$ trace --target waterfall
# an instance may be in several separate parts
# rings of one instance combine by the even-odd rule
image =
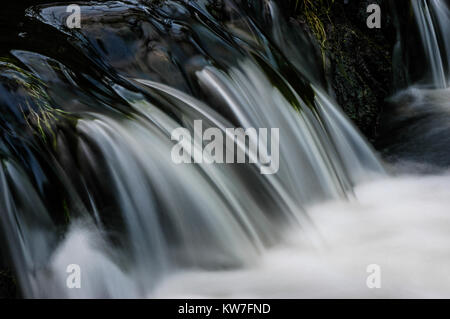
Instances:
[[[450,82],[449,70],[450,50],[450,39],[447,32],[450,28],[450,9],[445,0],[422,0],[418,1],[412,0],[411,3],[419,30],[423,48],[424,48],[429,72],[431,73],[432,85],[437,88],[447,88]]]
[[[2,125],[19,138],[11,140],[3,134],[1,182],[4,238],[11,253],[14,267],[19,272],[22,291],[26,297],[141,297],[150,294],[161,279],[183,269],[234,269],[253,264],[257,257],[281,240],[288,229],[300,227],[309,240],[318,240],[305,207],[323,200],[352,197],[353,186],[383,173],[383,168],[371,149],[331,98],[315,80],[305,62],[312,53],[306,51],[293,61],[295,48],[285,27],[273,2],[269,2],[269,15],[254,14],[259,20],[252,20],[237,2],[229,1],[220,25],[207,1],[125,2],[112,1],[83,7],[82,29],[68,29],[63,26],[67,13],[62,5],[46,5],[30,8],[27,12],[33,24],[49,27],[58,39],[63,39],[61,50],[71,50],[80,62],[31,49],[11,50],[11,59],[2,62],[2,77],[25,88],[20,93],[2,86],[10,100],[21,106],[21,112],[14,112],[10,103],[8,122],[3,119]],[[195,142],[194,122],[199,120],[208,128],[218,128],[226,137],[228,128],[279,128],[279,156],[279,171],[271,175],[260,174],[261,158],[237,140],[233,142],[238,149],[244,149],[247,158],[256,161],[239,164],[175,164],[170,157],[174,143],[170,133],[181,126],[191,133],[194,154],[205,146]],[[88,283],[79,291],[65,288],[66,267],[71,264],[79,264]]]
[[[81,28],[67,28],[68,8],[60,3],[29,7],[6,56],[0,59],[0,248],[17,276],[22,296],[32,298],[256,297],[429,296],[448,295],[448,253],[448,182],[446,176],[417,176],[389,177],[377,154],[342,111],[327,88],[317,52],[300,29],[292,31],[273,0],[175,0],[124,0],[81,3]],[[415,172],[440,172],[447,167],[446,145],[449,72],[449,9],[444,1],[411,1],[426,61],[428,74],[422,74],[422,82],[395,95],[391,100],[397,115],[387,122],[388,145],[378,147],[384,152],[401,159],[387,167],[395,172],[413,167]],[[386,274],[383,292],[366,289],[366,266],[379,262]],[[80,267],[83,281],[79,289],[68,289],[67,280],[72,264]],[[185,163],[176,163],[172,154],[181,144]],[[237,128],[256,134],[233,135]],[[182,139],[174,138],[174,132],[183,132]],[[212,148],[212,134],[219,146]],[[267,170],[276,161],[276,171]],[[433,160],[421,162],[428,155]]]
[[[425,0],[421,1],[410,1],[413,19],[406,29],[401,29],[399,36],[403,43],[403,56],[406,73],[410,75],[407,87],[395,92],[394,96],[389,99],[389,106],[385,112],[381,137],[377,145],[390,158],[396,160],[400,159],[415,162],[433,164],[435,168],[427,167],[426,171],[435,171],[437,167],[447,167],[449,163],[445,145],[447,141],[448,119],[449,74],[450,48],[450,8],[447,1],[435,0]],[[398,11],[404,8],[405,3],[399,3]]]

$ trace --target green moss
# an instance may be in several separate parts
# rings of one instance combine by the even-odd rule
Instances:
[[[70,222],[71,217],[69,208],[68,207],[67,201],[64,198],[63,203],[63,207],[65,223],[68,225]]]
[[[26,123],[33,133],[41,139],[45,144],[49,143],[56,148],[56,137],[55,128],[59,119],[70,117],[69,113],[62,110],[51,105],[51,99],[46,90],[47,88],[45,83],[31,73],[15,65],[14,60],[6,57],[0,57],[0,70],[9,75],[16,83],[20,87],[24,89],[24,97],[18,107],[22,113]]]

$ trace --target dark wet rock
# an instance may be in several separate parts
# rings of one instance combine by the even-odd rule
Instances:
[[[0,299],[8,299],[16,297],[18,292],[16,282],[14,277],[12,273],[9,269],[0,269]]]
[[[381,134],[375,145],[387,162],[396,163],[410,163],[425,166],[426,170],[414,168],[414,171],[433,173],[442,168],[450,169],[450,152],[448,146],[450,142],[450,112],[446,111],[450,108],[450,89],[432,89],[410,88],[397,94],[389,100],[389,108],[383,113],[380,130]]]
[[[396,39],[396,33],[390,12],[389,1],[379,0],[348,1],[340,0],[333,1],[322,0],[314,2],[314,8],[305,7],[300,0],[295,17],[309,32],[312,38],[317,44],[318,50],[324,61],[325,71],[330,85],[337,101],[346,113],[366,136],[372,141],[376,139],[380,116],[387,97],[391,95],[393,86],[392,65],[392,54]],[[375,2],[380,5],[382,12],[382,20],[381,29],[369,29],[366,23],[368,15],[367,6]]]
[[[17,297],[19,292],[14,274],[5,262],[8,258],[2,251],[0,246],[0,299],[9,299]]]

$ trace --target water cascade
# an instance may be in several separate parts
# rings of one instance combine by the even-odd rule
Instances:
[[[394,179],[387,177],[379,158],[328,93],[317,57],[306,36],[296,30],[290,30],[275,1],[174,1],[124,0],[81,4],[81,28],[69,29],[65,23],[69,14],[62,3],[29,7],[5,57],[0,59],[0,246],[15,271],[23,297],[105,298],[162,297],[247,297],[356,296],[377,294],[365,288],[365,265],[391,260],[386,266],[389,282],[383,296],[416,295],[413,287],[401,289],[404,280],[421,271],[421,264],[405,270],[404,265],[428,250],[415,231],[423,221],[422,210],[431,206],[430,219],[422,231],[429,231],[438,248],[423,262],[432,267],[449,240],[440,227],[450,221],[444,213],[448,200],[446,182],[437,177]],[[412,1],[435,88],[448,87],[448,10],[443,1]],[[279,154],[261,154],[249,146],[256,136],[235,140],[228,129],[279,129],[279,137],[262,136],[263,145],[279,144]],[[243,163],[207,163],[219,155],[207,150],[207,129],[216,129],[233,142],[219,150],[236,162],[239,149],[245,156]],[[171,133],[182,127],[190,134],[183,142],[192,163],[176,164],[171,156],[176,142]],[[79,265],[82,271],[82,288],[68,290],[66,283],[68,265]],[[429,289],[447,284],[436,270],[424,281]],[[267,158],[279,158],[275,174],[261,174],[267,166]],[[398,246],[405,248],[400,254],[391,254]],[[195,123],[202,123],[200,137]],[[430,195],[435,201],[429,205]]]

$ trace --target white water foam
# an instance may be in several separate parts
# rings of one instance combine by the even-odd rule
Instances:
[[[319,247],[306,240],[301,230],[290,234],[283,244],[267,252],[253,268],[230,271],[213,272],[199,271],[181,272],[165,280],[149,297],[166,298],[311,298],[431,298],[450,297],[450,174],[440,176],[407,176],[385,179],[359,186],[355,189],[357,200],[350,202],[330,202],[310,208],[309,212],[324,243]],[[369,289],[366,284],[367,277],[371,274],[366,271],[369,264],[378,264],[381,268],[381,289]]]
[[[450,173],[438,176],[423,175],[386,178],[358,186],[355,190],[357,199],[350,201],[333,201],[310,207],[308,211],[315,225],[314,232],[320,236],[321,241],[313,240],[301,229],[289,232],[283,242],[265,252],[253,264],[240,269],[226,270],[181,270],[167,276],[155,288],[139,289],[139,279],[132,273],[121,270],[103,253],[109,249],[98,240],[92,240],[91,229],[80,224],[74,227],[53,257],[51,262],[53,273],[62,271],[64,264],[81,262],[83,287],[75,293],[69,293],[66,297],[105,297],[190,298],[395,298],[431,298],[450,297]],[[369,289],[366,284],[367,277],[371,274],[366,271],[369,264],[378,264],[381,268],[381,289]],[[53,288],[66,282],[64,277],[53,278]],[[62,286],[54,292],[61,296],[61,291],[68,289]]]

